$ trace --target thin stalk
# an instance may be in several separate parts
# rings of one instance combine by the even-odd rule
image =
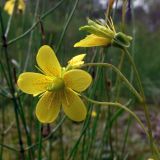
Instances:
[[[20,0],[16,0],[14,4],[13,11],[9,18],[7,26],[5,33],[5,37],[7,37],[10,29],[11,24],[13,17],[14,14],[17,8],[18,2]]]
[[[63,133],[62,124],[59,129],[60,145],[59,153],[60,155],[60,160],[64,160],[64,146],[63,137]]]
[[[61,46],[64,36],[65,33],[68,27],[73,16],[79,1],[80,0],[76,0],[74,3],[74,5],[67,20],[65,24],[61,35],[56,49],[56,52],[57,54]]]
[[[112,70],[115,71],[123,81],[133,94],[135,94],[135,96],[140,100],[138,101],[142,102],[142,98],[138,92],[136,90],[130,83],[126,78],[119,70],[119,69],[114,66],[114,65],[107,63],[87,63],[81,66],[81,67],[96,66],[106,67],[114,69]]]
[[[93,125],[91,128],[92,131],[91,134],[89,130],[90,135],[85,139],[91,139],[89,140],[91,141],[88,140],[87,145],[88,143],[88,147],[85,149],[87,149],[86,154],[86,158],[84,159],[88,160],[91,152],[92,146],[94,142],[95,137],[97,132],[96,133],[99,118],[100,112],[101,111],[100,107],[98,107],[98,111],[96,112],[97,114],[94,120]],[[102,71],[101,69],[101,72],[99,74],[99,79],[97,81],[99,82],[99,86],[101,81],[102,83],[102,77],[101,79],[102,73],[101,75]],[[96,89],[101,90],[101,85],[100,87],[96,87]],[[85,144],[87,143],[85,142],[84,142]],[[82,153],[83,155],[83,152]]]
[[[42,134],[41,130],[42,126],[41,123],[37,122],[39,123],[38,130],[39,135],[37,136],[39,136],[38,139],[38,160],[41,160],[42,158]]]
[[[132,59],[134,60],[135,49],[136,37],[136,31],[135,18],[134,9],[133,2],[134,1],[130,0],[131,10],[132,25],[133,26],[132,33],[133,40],[132,41],[131,51],[132,55]],[[134,72],[132,67],[131,69],[131,73],[130,76],[131,74],[130,80],[132,83],[134,76]]]
[[[30,145],[31,145],[31,139],[29,134],[28,133],[28,132],[24,116],[24,112],[22,112],[23,110],[20,103],[20,100],[18,100],[15,94],[14,82],[11,80],[13,79],[12,76],[11,68],[9,60],[8,51],[7,37],[5,37],[5,34],[3,37],[3,42],[4,46],[5,56],[7,67],[9,82],[8,81],[8,86],[10,90],[10,94],[12,95],[11,101],[12,99],[14,106],[16,110],[16,111],[15,115],[16,117],[19,111],[20,115],[23,125],[24,126],[27,137],[27,144]],[[22,152],[24,150],[22,141],[21,135],[19,135],[20,140],[19,140],[21,147]],[[4,28],[2,18],[1,16],[1,23],[2,33],[4,34]],[[21,132],[20,128],[16,128],[18,129],[18,133],[21,134]],[[19,118],[16,118],[16,122],[19,123]],[[29,156],[31,160],[31,154],[29,151]],[[19,127],[19,125],[17,124],[18,126],[16,127]],[[4,73],[5,75],[5,72]]]
[[[154,153],[153,143],[154,139],[153,141],[152,131],[150,119],[148,107],[146,104],[146,102],[144,92],[141,81],[138,71],[134,62],[130,54],[126,48],[123,48],[123,49],[127,56],[129,61],[132,66],[136,76],[140,92],[141,92],[142,101],[143,107],[145,114],[146,119],[149,133],[150,146],[152,150],[153,155]]]
[[[115,98],[117,101],[120,94],[120,78],[121,77],[117,76],[115,84],[115,91],[116,95]],[[122,68],[124,62],[125,56],[124,51],[122,51],[120,58],[120,62],[119,63],[118,68],[121,72]]]
[[[2,145],[4,141],[4,137],[5,123],[5,108],[2,104],[1,108],[2,106],[2,112],[1,116],[2,120],[1,118],[2,125],[1,130],[2,131],[1,134],[1,141]],[[1,146],[0,151],[0,159],[3,159],[3,146]]]
[[[18,105],[16,101],[15,95],[15,91],[12,79],[13,79],[12,76],[11,68],[10,63],[10,62],[8,54],[8,49],[7,40],[6,38],[8,37],[5,37],[4,25],[1,13],[1,6],[0,9],[0,20],[1,24],[2,36],[3,40],[2,38],[4,50],[4,54],[6,62],[8,74],[9,80],[9,86],[10,92],[11,94],[13,99],[14,109],[16,121],[17,126],[18,136],[20,148],[21,158],[23,159],[25,158],[24,151],[23,143],[22,138],[20,126],[19,122],[18,113]]]
[[[26,121],[24,112],[21,102],[20,97],[17,97],[17,100],[19,105],[19,109],[20,115],[23,125],[26,135],[27,139],[27,145],[30,146],[32,145],[32,142],[30,130],[28,128]],[[32,149],[28,151],[29,157],[31,159],[32,159],[34,154]]]
[[[23,72],[25,71],[28,65],[29,60],[31,55],[30,52],[31,54],[31,49],[33,37],[33,29],[30,34],[29,41],[28,49],[27,54],[25,61]],[[39,5],[40,0],[37,0],[36,2],[36,6],[33,20],[33,25],[35,22],[38,11]]]
[[[80,145],[81,140],[89,127],[88,127],[90,122],[91,116],[91,114],[93,106],[89,104],[88,107],[88,109],[87,114],[88,112],[86,119],[84,123],[79,137],[72,148],[67,158],[67,160],[70,160],[72,156],[72,158],[73,160],[75,156],[78,149],[79,143]],[[99,81],[95,81],[95,83],[94,86],[90,92],[89,90],[89,95],[90,97],[94,97],[95,96],[94,94],[96,90],[97,86],[99,82],[97,82]],[[99,75],[99,71],[100,72],[99,68],[97,68],[96,73],[96,75],[95,80],[98,80],[97,79]],[[86,146],[81,146],[84,147]]]
[[[17,149],[14,148],[16,147],[13,147],[6,145],[2,143],[0,143],[0,146],[14,152],[19,152],[19,150]]]
[[[81,160],[85,160],[85,157],[86,147],[87,135],[85,133],[82,140],[82,147],[81,156]]]
[[[10,86],[10,84],[8,76],[4,66],[0,58],[0,64],[2,71],[3,74],[5,79],[6,79],[7,85]]]
[[[97,124],[98,123],[98,119],[96,119],[93,124],[93,127],[89,127],[88,128],[86,131],[86,132],[83,139],[85,141],[83,147],[82,145],[83,149],[82,147],[83,152],[82,152],[84,159],[88,159],[89,158],[89,154],[92,146],[93,140],[94,139],[92,135],[94,134],[95,137],[95,134],[93,132],[93,128],[94,128],[95,131],[97,127],[96,123]],[[90,90],[91,94],[90,92],[90,97],[94,97],[93,94],[96,90],[102,90],[103,80],[104,80],[103,77],[103,68],[97,68],[95,82],[96,83],[95,86],[95,91],[94,90]],[[100,52],[99,60],[97,61],[104,62],[106,56],[107,55],[103,53],[103,49],[101,49]],[[93,105],[92,107],[90,107],[89,113],[90,117],[90,121],[91,121],[91,117],[93,109]],[[102,91],[100,95],[97,95],[101,97],[103,95]],[[88,67],[88,71],[90,68],[91,67]],[[99,112],[97,115],[98,118],[98,115],[100,112],[99,110]],[[92,63],[93,61],[95,59],[92,59]],[[96,50],[95,55],[97,52]],[[86,142],[85,140],[86,138]]]
[[[52,130],[48,136],[42,139],[42,143],[43,142],[51,138],[49,137],[53,137],[52,136],[60,127],[63,123],[66,117],[65,115],[53,130]],[[32,145],[25,148],[24,150],[26,151],[36,147],[38,144],[39,146],[39,141],[38,143],[32,144]]]
[[[102,140],[100,148],[99,146],[100,150],[99,155],[99,159],[102,159],[104,148],[105,144],[108,144],[109,148],[111,155],[110,153],[110,158],[113,159],[114,155],[114,151],[113,147],[111,134],[112,128],[112,126],[110,124],[110,120],[112,117],[112,111],[111,107],[108,107],[107,112],[105,115],[106,116],[105,120],[105,124],[102,136]],[[111,81],[113,80],[111,80],[112,78],[112,74],[111,75],[110,73],[110,75],[111,79],[107,78],[109,77],[109,73],[108,72],[107,77],[103,77],[103,79],[106,78],[106,83],[107,83],[105,87],[106,87],[106,89],[107,101],[111,101],[112,95],[111,88],[111,84],[108,85],[108,80]],[[112,70],[108,70],[111,71],[111,72],[112,73],[112,72]],[[103,87],[102,90],[104,89]],[[106,134],[107,133],[109,134]]]
[[[29,29],[19,36],[13,39],[11,39],[10,42],[9,40],[7,44],[10,45],[14,43],[28,35],[31,31],[37,27],[39,23],[39,21],[38,21],[34,23]],[[40,17],[39,19],[41,20],[45,19],[48,15],[55,11],[65,0],[60,0],[62,1],[59,1],[56,5],[46,12],[41,16]]]
[[[18,132],[18,136],[20,147],[20,156],[21,158],[19,159],[25,160],[24,147],[23,148],[22,134],[21,133],[19,120],[18,113],[16,106],[17,105],[14,105],[14,109],[15,113],[16,123]]]
[[[128,121],[125,133],[124,140],[122,146],[121,157],[120,155],[121,159],[123,159],[125,150],[128,137],[129,131],[131,124],[131,115],[128,119]]]
[[[50,138],[48,144],[49,142],[48,146],[49,144],[48,155],[48,160],[52,160],[52,137]]]
[[[123,0],[122,9],[121,28],[122,32],[125,33],[125,28],[126,24],[125,26],[126,18],[127,2],[129,0]],[[120,96],[121,91],[121,87],[120,78],[119,76],[116,77],[115,90],[115,101],[118,101]],[[125,54],[123,50],[119,50],[121,51],[120,61],[118,65],[118,68],[121,72],[122,70],[122,69],[124,62],[125,58]],[[116,121],[115,128],[115,137],[116,149],[118,149],[118,142],[119,138],[118,133],[118,121]],[[126,141],[124,141],[128,138],[126,136],[128,136],[127,131],[126,129],[125,136],[125,137],[123,142],[123,146],[125,146]],[[129,131],[129,127],[128,125],[127,128]],[[133,83],[131,82],[130,82],[131,84]],[[127,124],[129,125],[129,123]]]
[[[91,99],[83,95],[80,95],[89,102],[99,105],[107,106],[108,107],[112,107],[110,106],[121,108],[128,112],[129,114],[133,116],[138,123],[144,131],[148,139],[149,137],[150,139],[150,135],[149,132],[148,132],[143,124],[139,118],[135,113],[125,106],[117,102],[102,102],[94,100]],[[159,154],[159,150],[158,150],[156,145],[153,140],[153,151],[155,151],[155,155],[153,155],[156,160],[158,160],[160,156]]]
[[[111,107],[116,107],[124,109],[126,111],[135,118],[135,119],[142,128],[147,136],[149,136],[148,132],[143,124],[139,118],[135,113],[125,106],[117,102],[102,102],[91,99],[83,95],[80,95],[89,102],[93,103],[94,104],[100,105],[108,107],[111,106],[109,107],[113,106]]]

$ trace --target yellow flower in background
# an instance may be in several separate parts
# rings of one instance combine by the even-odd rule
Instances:
[[[132,38],[121,32],[119,32],[117,33],[113,24],[112,19],[107,20],[108,24],[104,21],[97,21],[95,22],[89,19],[88,20],[88,25],[86,25],[82,27],[80,27],[80,30],[82,30],[86,31],[91,34],[88,35],[83,39],[76,43],[75,43],[74,47],[86,47],[103,46],[107,46],[112,44],[113,45],[119,47],[129,47],[130,43],[130,42]]]
[[[92,81],[92,78],[89,73],[80,69],[70,69],[62,68],[53,50],[49,46],[45,45],[39,49],[36,59],[38,66],[42,73],[25,72],[20,75],[17,82],[19,88],[24,92],[30,94],[37,95],[41,94],[40,99],[37,104],[36,109],[36,115],[39,121],[43,123],[50,123],[54,121],[57,117],[59,113],[62,105],[62,107],[65,113],[71,120],[77,121],[81,121],[85,119],[86,115],[86,108],[78,93],[83,91],[87,89],[90,85]]]
[[[16,0],[8,0],[5,4],[4,9],[9,15],[13,15],[12,14]],[[25,9],[25,4],[24,0],[18,0],[18,7],[17,5],[18,10],[23,12]]]
[[[97,116],[97,112],[93,110],[91,113],[91,115],[93,118]]]

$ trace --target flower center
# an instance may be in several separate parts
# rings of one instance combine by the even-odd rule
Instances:
[[[50,91],[57,91],[62,90],[65,86],[64,80],[61,78],[55,78],[51,84],[49,86],[48,84],[47,90]]]

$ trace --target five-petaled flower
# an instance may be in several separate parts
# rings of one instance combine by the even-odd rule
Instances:
[[[92,78],[89,73],[80,69],[67,67],[70,65],[71,66],[77,65],[77,67],[82,64],[82,60],[84,57],[84,55],[80,56],[79,54],[79,58],[72,58],[69,62],[66,68],[62,68],[53,50],[49,46],[45,45],[39,49],[36,59],[39,68],[42,73],[25,72],[20,75],[17,82],[19,88],[24,92],[30,94],[37,95],[41,95],[36,107],[36,115],[39,121],[43,123],[50,123],[54,121],[57,117],[59,113],[62,105],[62,107],[65,113],[69,118],[75,121],[81,121],[85,119],[87,111],[85,106],[83,102],[79,96],[79,92],[86,90],[90,85],[92,81]]]
[[[96,22],[89,19],[88,20],[88,25],[87,25],[80,27],[80,30],[82,30],[86,31],[91,34],[88,35],[83,39],[76,43],[75,43],[74,47],[86,47],[103,46],[108,46],[112,44],[113,45],[117,47],[128,47],[130,46],[130,42],[132,39],[133,38],[121,32],[119,32],[117,33],[113,24],[112,19],[107,20],[108,24],[103,20],[99,21],[96,21]]]
[[[12,14],[15,4],[16,0],[9,0],[5,3],[4,9],[9,15],[13,15]],[[18,10],[23,12],[25,9],[25,4],[24,0],[19,0],[17,1],[18,5],[17,3],[17,8]]]

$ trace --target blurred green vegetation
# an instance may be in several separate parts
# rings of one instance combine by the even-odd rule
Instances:
[[[35,65],[36,65],[35,57],[39,48],[43,44],[48,44],[52,46],[56,52],[56,54],[62,64],[65,66],[67,62],[71,57],[80,53],[87,53],[86,59],[89,63],[95,53],[101,52],[99,48],[74,48],[73,44],[83,38],[86,34],[86,33],[78,31],[78,28],[87,23],[86,18],[89,17],[93,19],[98,18],[104,18],[105,10],[95,8],[92,0],[80,0],[78,5],[72,18],[64,33],[62,43],[60,39],[66,23],[73,7],[75,0],[64,0],[62,5],[52,13],[48,15],[30,32],[22,38],[9,45],[8,49],[12,64],[17,76],[23,71],[36,71]],[[154,10],[152,8],[149,13],[141,12],[135,7],[132,11],[130,9],[126,15],[125,32],[133,37],[133,42],[130,50],[134,56],[135,62],[140,73],[147,98],[147,101],[155,105],[160,104],[160,74],[159,70],[160,66],[160,35],[160,24],[154,24],[154,20],[150,20],[156,18],[151,16]],[[34,24],[39,21],[39,17],[59,2],[59,0],[52,1],[52,0],[41,1],[36,0],[34,1],[26,1],[26,9],[24,13],[14,15],[11,24],[7,40],[10,41],[19,36],[29,29]],[[30,122],[29,127],[30,125],[33,133],[34,131],[34,127],[37,127],[37,123],[32,122],[35,118],[33,113],[37,99],[25,95],[22,99],[28,121]],[[106,61],[110,62],[116,65],[118,65],[122,53],[117,49],[112,48],[107,50],[104,50],[105,56],[101,53],[95,56],[96,63],[100,60],[100,56],[105,57]],[[133,152],[131,148],[128,149],[131,154],[130,159],[142,160],[148,156],[145,152],[149,152],[147,146],[145,151],[138,153],[135,143],[140,141],[142,137],[133,135],[129,142],[134,146]],[[122,17],[121,12],[121,8],[113,10],[115,27],[117,31],[122,31],[122,25],[121,21]],[[9,113],[10,102],[5,99],[0,100],[1,105],[5,105],[8,112],[6,118],[8,121],[6,124],[11,122],[13,115]],[[106,82],[103,81],[95,95],[102,94],[97,98],[105,99],[106,93],[101,90],[105,87]],[[68,121],[64,123],[68,126],[64,129],[66,133],[65,138],[70,139],[71,136],[69,131],[72,129],[72,124]],[[76,139],[82,125],[78,126],[75,123],[73,127],[76,133],[72,133],[73,139]],[[4,11],[2,13],[5,28],[6,29],[9,18],[8,14]],[[122,69],[127,76],[131,69],[128,65],[129,62],[125,62]],[[100,132],[103,127],[104,123],[100,124],[97,130],[98,134],[96,140],[103,136]],[[121,91],[123,95],[130,98],[130,93],[126,89]],[[116,76],[113,74],[111,78],[113,85],[116,81]],[[17,143],[18,140],[14,136],[14,134],[8,138],[16,140],[12,143]],[[126,115],[120,119],[126,124],[127,120]],[[73,140],[72,143],[66,146],[66,152],[73,144]],[[99,79],[106,77],[102,72],[99,76]],[[127,15],[130,13],[135,15],[134,20],[132,15],[128,19]],[[120,129],[120,135],[126,132],[122,129]],[[145,140],[143,142],[140,146],[145,147]],[[3,56],[1,50],[0,52],[2,61],[3,61]],[[105,121],[104,118],[102,114],[101,121]],[[3,78],[0,78],[1,82],[5,82]],[[122,97],[122,101],[126,102],[126,99]],[[94,75],[95,70],[91,70],[92,74]],[[0,86],[5,90],[6,86]],[[28,59],[28,63],[26,66],[26,59]],[[0,1],[2,8],[3,6],[2,1]],[[67,143],[71,143],[68,139]],[[90,152],[94,152],[93,148]],[[107,110],[102,109],[102,112]],[[123,125],[120,120],[120,125]],[[58,135],[54,134],[55,138]],[[41,26],[44,30],[44,34],[43,32]],[[94,145],[95,149],[97,144]],[[16,132],[14,126],[14,132]],[[36,140],[36,137],[32,138]],[[56,155],[58,153],[52,153]],[[110,71],[108,75],[110,76]],[[2,44],[1,39],[0,42]]]

